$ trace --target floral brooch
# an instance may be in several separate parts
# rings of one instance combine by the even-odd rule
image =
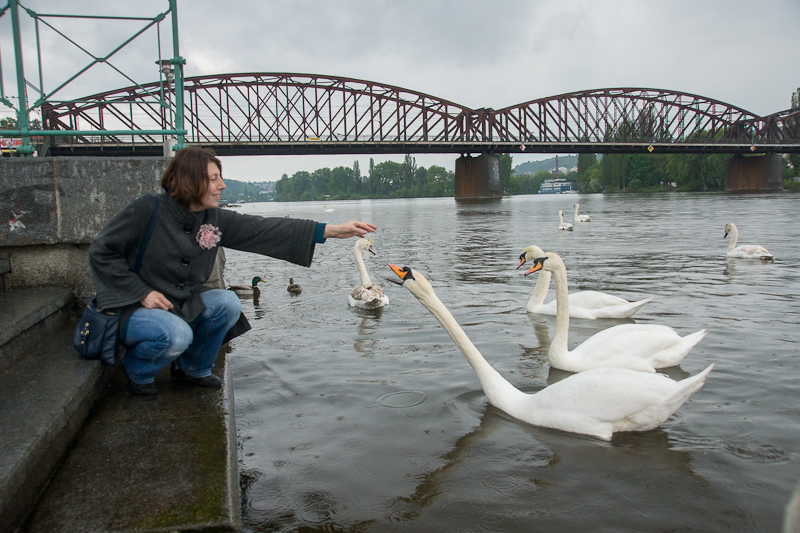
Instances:
[[[216,246],[220,240],[221,236],[221,231],[216,227],[210,224],[201,225],[197,234],[196,239],[200,247],[207,250]]]

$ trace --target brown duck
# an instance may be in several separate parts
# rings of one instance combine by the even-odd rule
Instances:
[[[295,283],[294,282],[293,278],[290,278],[290,282],[287,288],[287,291],[292,294],[299,295],[302,291],[302,289],[300,285]]]

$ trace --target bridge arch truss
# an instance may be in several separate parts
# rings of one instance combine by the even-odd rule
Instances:
[[[534,100],[498,110],[470,108],[423,93],[364,80],[308,74],[270,73],[250,73],[192,77],[184,79],[184,112],[187,143],[212,147],[221,155],[359,153],[397,153],[562,152],[627,153],[643,151],[713,153],[800,152],[800,110],[789,110],[761,117],[732,105],[693,94],[655,89],[623,88],[582,91]],[[52,155],[161,155],[164,139],[149,132],[171,128],[175,109],[167,87],[163,93],[159,82],[107,92],[74,101],[43,104],[42,109],[45,129],[83,132],[78,136],[54,137],[50,149]],[[136,135],[92,135],[85,132],[116,129],[143,131]]]

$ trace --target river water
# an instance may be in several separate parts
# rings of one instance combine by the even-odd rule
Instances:
[[[451,198],[348,201],[324,204],[312,202],[244,204],[239,211],[268,216],[289,216],[333,223],[356,219],[374,222],[379,228],[372,238],[377,256],[364,256],[373,280],[384,286],[391,303],[375,312],[348,308],[347,294],[360,283],[350,240],[330,240],[318,246],[311,269],[228,249],[225,276],[228,284],[247,284],[257,274],[265,278],[259,302],[243,302],[254,329],[231,343],[244,531],[584,531],[780,531],[787,502],[800,478],[800,215],[800,196],[791,194],[670,193],[662,194],[516,196],[485,204],[461,204]],[[489,405],[474,372],[435,319],[406,289],[386,282],[388,261],[423,272],[485,358],[520,390],[533,393],[565,375],[548,367],[547,352],[556,318],[530,315],[524,309],[537,279],[515,269],[521,249],[531,243],[560,254],[566,264],[571,291],[600,289],[629,299],[655,298],[634,316],[636,323],[672,325],[682,336],[705,327],[709,333],[669,375],[678,380],[716,363],[704,386],[659,428],[648,432],[617,434],[610,442],[520,423]],[[737,224],[740,244],[762,244],[776,256],[774,263],[726,259],[725,223]],[[570,320],[570,349],[598,331],[622,321]],[[575,201],[593,219],[570,232],[558,231],[558,209],[571,221]],[[304,288],[298,297],[286,292],[290,276]]]

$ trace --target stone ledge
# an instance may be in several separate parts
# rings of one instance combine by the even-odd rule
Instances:
[[[72,302],[72,291],[65,287],[42,287],[42,288],[11,291],[0,293],[0,347],[21,333],[35,325],[48,316]],[[48,335],[44,335],[37,340],[41,340]]]
[[[69,308],[74,300],[71,290],[64,287],[47,288],[0,292],[0,374],[58,329],[71,318]]]
[[[166,368],[155,378],[160,394],[150,397],[137,397],[128,392],[123,372],[116,373],[107,392],[98,403],[24,527],[27,533],[87,531],[238,531],[240,527],[240,509],[234,404],[232,380],[224,345],[213,372],[224,379],[222,389],[207,389],[180,382],[172,383]]]
[[[72,346],[72,336],[77,320],[73,318],[53,335],[17,362],[0,376],[0,479],[0,531],[13,530],[13,525],[18,523],[30,509],[39,493],[82,425],[97,397],[99,397],[113,370],[98,362],[81,360]]]

